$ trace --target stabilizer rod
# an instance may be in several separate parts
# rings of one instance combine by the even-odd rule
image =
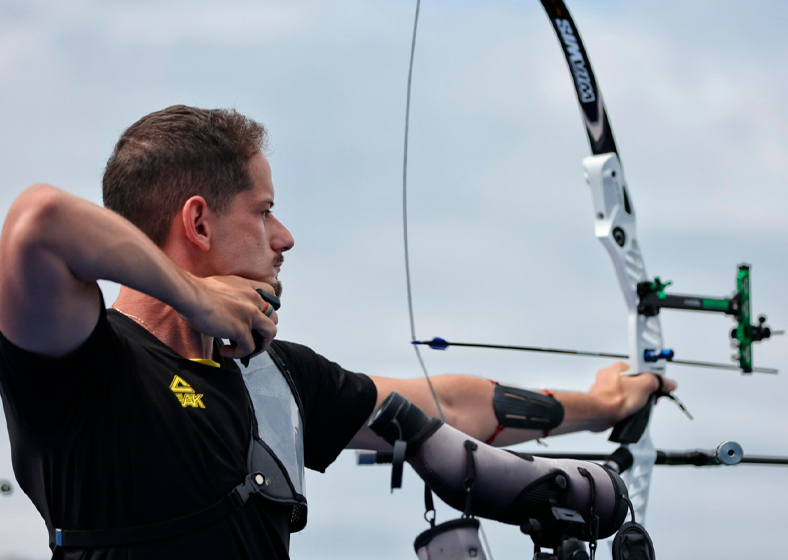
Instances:
[[[788,465],[788,457],[744,455],[739,445],[735,442],[725,441],[714,450],[669,451],[665,450],[657,450],[656,464],[670,466],[717,466],[721,465],[728,466],[749,464],[762,465]],[[546,458],[607,462],[612,455],[600,453],[569,452],[563,453],[546,453],[538,452],[538,456]],[[393,453],[389,451],[362,451],[357,452],[357,465],[391,464]],[[515,453],[520,457],[531,454]]]

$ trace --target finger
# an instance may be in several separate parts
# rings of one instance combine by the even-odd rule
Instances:
[[[626,362],[620,361],[598,371],[596,376],[598,381],[607,382],[611,382],[619,377],[631,368]]]
[[[274,324],[278,324],[278,315],[275,310],[275,306],[268,302],[265,302],[261,310],[263,314],[271,320]]]
[[[649,390],[650,393],[657,393],[660,395],[667,395],[674,391],[677,387],[676,382],[659,374],[653,373],[646,375],[642,372],[631,376],[633,378],[644,384],[644,387]]]
[[[256,346],[253,352],[247,355],[242,358],[242,362],[247,365],[249,360],[263,353],[268,350],[273,339],[272,337],[264,337],[257,331],[253,331],[253,335],[255,339]]]
[[[230,345],[222,346],[219,351],[222,356],[233,359],[238,359],[253,353],[255,349],[255,344],[250,330],[247,335],[238,337],[232,340]]]
[[[267,301],[260,300],[261,305],[260,312],[254,315],[253,319],[253,325],[250,332],[253,342],[253,346],[252,350],[242,354],[230,356],[234,358],[240,358],[241,362],[244,366],[248,366],[249,360],[267,350],[276,335],[278,318],[273,304]],[[258,288],[257,292],[263,297],[264,292]],[[238,354],[234,350],[232,354]],[[272,298],[275,296],[268,296]]]
[[[277,333],[276,321],[278,321],[278,317],[274,311],[271,317],[263,316],[255,326],[254,329],[255,334],[259,337],[258,344],[253,355],[259,354],[267,350]]]
[[[274,306],[267,302],[266,302],[265,306],[263,310],[263,314],[272,322],[276,325],[278,324],[278,315],[276,311]]]
[[[655,379],[657,383],[657,387],[653,390],[660,396],[665,395],[669,395],[676,390],[677,386],[676,382],[661,375],[657,374],[651,374]]]
[[[244,366],[248,366],[251,358],[257,355],[262,352],[265,348],[263,339],[261,335],[256,331],[252,331],[252,336],[255,343],[255,350],[252,354],[241,359],[241,361]]]
[[[663,384],[662,393],[670,393],[674,392],[677,388],[677,382],[673,380],[663,376],[662,378]]]
[[[280,308],[281,304],[280,299],[274,294],[274,290],[271,286],[267,284],[263,284],[263,288],[259,288],[255,290],[266,303],[273,305],[274,309],[277,310]]]
[[[225,345],[221,347],[219,351],[220,355],[226,358],[233,359],[239,359],[249,354],[250,351],[243,349],[240,345],[237,344],[233,345]]]

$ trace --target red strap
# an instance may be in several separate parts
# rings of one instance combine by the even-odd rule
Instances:
[[[495,440],[504,428],[502,425],[498,425],[494,432],[491,436],[485,443],[488,445],[492,445]]]
[[[499,424],[492,435],[484,442],[488,445],[492,445],[495,440],[504,428],[503,426]],[[555,395],[551,390],[547,389],[543,389],[542,392],[547,395],[555,399]],[[544,430],[544,436],[545,438],[549,436],[552,430]],[[499,382],[494,380],[488,380],[495,385],[499,385]]]
[[[555,399],[555,396],[553,392],[547,389],[543,389],[543,393]],[[545,430],[544,432],[544,436],[545,438],[549,436],[551,432],[551,430]]]
[[[492,435],[484,442],[488,445],[492,445],[495,440],[500,433],[504,428],[503,426],[499,424]],[[492,380],[488,380],[494,385],[498,385],[499,383],[498,381]]]

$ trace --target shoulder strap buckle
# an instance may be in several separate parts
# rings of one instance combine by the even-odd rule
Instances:
[[[265,485],[270,483],[270,479],[268,479],[260,472],[254,472],[247,475],[243,483],[235,487],[229,496],[235,508],[238,509],[244,505],[248,500],[250,496],[256,493]]]

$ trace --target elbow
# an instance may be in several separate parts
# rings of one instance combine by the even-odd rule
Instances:
[[[24,217],[37,223],[42,222],[47,222],[54,214],[60,208],[66,203],[66,197],[64,192],[48,184],[40,183],[31,186],[24,190],[14,202],[9,215],[13,212],[18,212],[20,217]]]
[[[471,437],[484,441],[489,438],[497,425],[497,420],[493,420],[479,415],[470,410],[460,410],[449,402],[442,402],[441,407],[446,423],[450,426]]]
[[[28,188],[19,195],[10,208],[3,227],[3,245],[9,242],[18,246],[28,246],[37,244],[45,240],[47,235],[57,234],[58,229],[55,223],[55,218],[66,199],[63,192],[47,184],[37,184]]]
[[[468,426],[463,425],[463,416],[450,405],[452,404],[445,402],[441,402],[441,409],[445,422],[449,425],[467,433]]]
[[[443,390],[441,379],[441,375],[433,379],[439,404],[435,410],[433,416],[437,418],[442,417],[446,424],[461,430],[466,426],[462,425],[465,419],[461,410],[458,409],[457,405],[452,398],[450,392]]]

